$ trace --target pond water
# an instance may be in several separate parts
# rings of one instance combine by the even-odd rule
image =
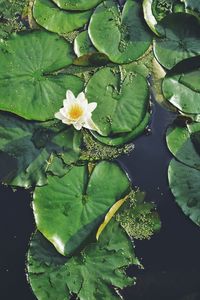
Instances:
[[[169,189],[167,179],[167,169],[171,156],[165,144],[165,133],[166,127],[174,120],[174,115],[168,112],[155,103],[150,135],[142,136],[135,141],[135,150],[129,156],[125,156],[119,159],[120,162],[129,174],[134,185],[147,192],[148,199],[156,202],[162,222],[162,230],[149,241],[136,241],[136,252],[139,258],[141,258],[145,269],[141,270],[131,269],[127,271],[138,278],[136,286],[125,290],[124,295],[126,300],[200,300],[200,249],[199,228],[186,218],[174,201]],[[1,300],[8,300],[14,299],[27,300],[33,300],[37,299],[33,295],[26,281],[25,270],[25,257],[28,247],[30,236],[34,229],[34,222],[32,212],[30,205],[31,201],[31,197],[28,191],[20,190],[14,193],[9,188],[1,187],[0,190],[1,201],[0,224],[0,234],[1,238],[0,251]]]

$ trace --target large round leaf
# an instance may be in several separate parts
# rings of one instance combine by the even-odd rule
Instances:
[[[121,64],[130,62],[137,59],[143,55],[149,47],[152,39],[151,36],[146,29],[145,23],[143,23],[143,19],[141,17],[142,13],[142,9],[141,5],[136,1],[131,0],[127,0],[121,13],[117,2],[113,0],[108,0],[99,5],[92,16],[89,26],[89,34],[93,44],[99,51],[107,55],[111,61],[117,63]]]
[[[200,179],[200,171],[193,168],[187,166],[173,159],[170,164],[168,174],[169,180],[169,184],[176,201],[186,215],[190,217],[193,222],[200,226],[200,191],[199,187]]]
[[[70,165],[78,160],[80,153],[80,148],[82,141],[82,134],[76,131],[71,127],[57,125],[52,122],[37,123],[23,120],[1,112],[0,117],[0,151],[2,151],[0,155],[0,161],[6,163],[5,170],[1,169],[0,174],[1,180],[5,183],[14,186],[18,186],[27,188],[36,185],[40,186],[47,183],[47,172],[56,173],[58,175],[64,175],[67,171],[63,165],[62,160],[58,160],[54,155],[60,155],[67,165]],[[60,164],[59,169],[55,171],[55,168],[58,168],[58,164]],[[4,153],[8,154],[6,159]]]
[[[103,161],[96,166],[90,177],[86,166],[76,167],[72,168],[63,178],[53,177],[48,177],[49,184],[41,188],[36,188],[34,196],[34,201],[33,206],[36,223],[39,230],[43,233],[46,238],[50,240],[61,254],[66,255],[70,254],[79,247],[82,243],[100,223],[110,207],[128,191],[129,185],[129,181],[127,176],[118,165]]]
[[[195,12],[199,17],[200,11],[200,4],[199,0],[182,0],[183,3],[184,1],[185,6],[187,11],[190,12],[192,11],[195,15]]]
[[[87,97],[90,102],[97,101],[97,107],[93,113],[93,119],[95,123],[100,130],[102,135],[107,136],[113,134],[130,132],[138,126],[146,114],[149,102],[149,91],[147,82],[145,78],[138,74],[135,74],[131,72],[121,72],[121,69],[114,70],[109,68],[104,68],[95,73],[88,83],[86,89],[86,93]]]
[[[199,69],[186,73],[174,74],[166,76],[163,82],[163,86],[162,87],[165,98],[172,104],[180,110],[185,113],[192,114],[200,114],[200,70]]]
[[[112,146],[116,146],[124,144],[132,141],[144,132],[150,121],[150,115],[148,112],[141,122],[132,132],[125,134],[121,135],[117,135],[113,137],[108,137],[102,136],[96,132],[94,131],[91,132],[96,139],[102,143],[108,145]]]
[[[78,77],[54,73],[72,63],[73,56],[70,44],[56,34],[38,31],[18,34],[13,34],[9,40],[4,41],[0,40],[0,79],[1,83],[0,94],[0,109],[12,112],[27,119],[43,121],[54,117],[54,113],[62,106],[62,102],[65,97],[66,90],[70,89],[76,94],[83,89],[83,81]]]
[[[34,293],[38,300],[70,300],[72,293],[81,300],[106,299],[113,300],[122,299],[117,294],[112,287],[123,288],[134,283],[134,278],[128,277],[125,273],[125,268],[133,264],[139,265],[139,261],[134,255],[132,243],[123,230],[116,221],[112,221],[107,227],[101,236],[98,242],[90,244],[78,255],[67,260],[67,259],[58,254],[53,247],[41,234],[37,233],[32,238],[28,255],[28,278]]]
[[[167,134],[167,144],[169,149],[176,158],[181,162],[182,162],[187,165],[195,168],[200,170],[200,157],[196,150],[192,140],[191,135],[187,127],[173,126],[168,129]],[[200,133],[200,124],[198,124],[199,130]]]
[[[186,59],[200,55],[200,25],[195,17],[187,14],[181,13],[177,13],[166,16],[160,23],[159,26],[159,32],[161,32],[163,36],[162,38],[156,38],[154,45],[154,53],[157,59],[165,68],[170,69],[180,62]]]
[[[91,11],[81,12],[68,12],[61,10],[53,3],[49,0],[36,0],[34,4],[33,11],[33,15],[37,23],[46,29],[50,31],[55,32],[60,34],[64,34],[70,32],[74,30],[82,27],[88,22],[91,15]]]
[[[72,11],[81,10],[87,10],[92,8],[96,6],[101,2],[104,0],[75,0],[71,1],[67,0],[53,0],[54,4],[55,3],[61,8],[68,10],[74,10]]]

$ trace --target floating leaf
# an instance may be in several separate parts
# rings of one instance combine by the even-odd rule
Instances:
[[[186,215],[196,224],[200,226],[200,191],[199,187],[200,177],[200,171],[196,169],[190,167],[178,162],[173,158],[169,166],[168,175],[170,188],[174,196],[177,203],[181,208],[185,215]]]
[[[180,62],[186,59],[200,55],[200,25],[195,17],[187,14],[181,13],[176,13],[174,14],[170,14],[159,23],[159,31],[163,37],[155,39],[154,48],[154,53],[156,57],[160,64],[164,66],[165,68],[170,69]]]
[[[107,0],[109,1],[105,1],[96,8],[90,22],[88,31],[93,44],[100,52],[106,54],[112,62],[120,64],[127,63],[135,60],[142,56],[146,52],[150,45],[152,40],[151,36],[146,29],[145,25],[141,17],[142,11],[142,7],[137,1],[127,0],[121,13],[118,5],[116,1],[112,0]]]
[[[86,238],[90,235],[92,231],[96,229],[106,213],[116,200],[121,198],[127,193],[129,186],[129,179],[119,166],[113,163],[103,161],[96,166],[89,179],[89,173],[86,166],[74,167],[62,178],[54,177],[49,176],[48,180],[49,184],[41,188],[36,188],[35,192],[33,205],[35,218],[38,229],[43,233],[45,237],[51,241],[59,252],[64,255],[69,255],[81,245]]]
[[[110,146],[117,146],[122,145],[128,142],[132,141],[144,132],[148,125],[150,121],[150,115],[148,112],[146,115],[139,125],[131,132],[127,134],[120,135],[116,135],[113,137],[107,137],[99,135],[98,133],[93,131],[91,132],[94,137],[100,142]]]
[[[4,113],[0,113],[0,134],[1,138],[0,143],[0,149],[2,152],[0,155],[0,161],[4,160],[5,158],[3,153],[7,153],[8,157],[6,159],[8,165],[11,164],[11,165],[6,174],[2,175],[2,169],[1,172],[1,180],[5,183],[13,186],[28,187],[37,185],[41,186],[47,183],[46,173],[49,171],[50,166],[54,163],[55,157],[54,156],[58,154],[64,158],[65,162],[68,166],[77,161],[80,155],[80,148],[82,141],[82,137],[81,133],[76,131],[71,127],[59,126],[52,122],[41,123],[26,121]],[[64,175],[69,169],[57,170],[57,175]],[[51,172],[55,174],[55,170]]]
[[[184,2],[186,9],[187,12],[192,13],[197,16],[199,17],[200,15],[200,4],[199,0],[182,0],[180,1]]]
[[[200,170],[200,157],[196,151],[192,141],[191,139],[191,135],[189,131],[187,126],[173,126],[168,129],[167,134],[167,144],[169,149],[176,158],[181,162],[191,167],[193,167]],[[199,130],[200,132],[200,124],[198,124]]]
[[[173,105],[177,108],[184,113],[189,114],[200,114],[200,69],[195,70],[186,72],[187,73],[180,73],[170,74],[166,76],[163,82],[163,86],[162,87],[165,98]]]
[[[88,10],[96,6],[101,2],[104,0],[75,0],[71,1],[67,0],[53,0],[54,4],[55,3],[61,8],[68,10],[76,11],[77,10],[79,11],[84,10]]]
[[[89,31],[83,31],[75,38],[74,43],[74,51],[78,58],[74,60],[74,64],[88,66],[88,65],[95,66],[99,66],[107,64],[109,61],[105,54],[101,53],[98,52],[94,47],[89,37],[88,32]]]
[[[28,275],[30,283],[34,293],[39,300],[67,300],[72,299],[72,293],[81,300],[90,299],[105,299],[114,300],[121,299],[115,292],[113,287],[122,289],[127,286],[131,285],[135,282],[135,278],[131,278],[126,275],[125,270],[129,265],[141,265],[135,256],[132,243],[117,222],[112,221],[101,236],[99,242],[90,244],[78,255],[73,257],[68,260],[57,253],[53,247],[41,234],[37,233],[32,238],[28,255]]]
[[[34,4],[33,11],[33,15],[37,23],[49,31],[55,32],[61,34],[65,34],[71,32],[84,26],[89,20],[92,13],[91,11],[81,12],[70,12],[64,11],[60,9],[53,3],[49,0],[36,0]]]
[[[49,119],[54,118],[54,114],[61,107],[67,89],[71,90],[76,94],[80,92],[83,88],[83,83],[81,79],[75,76],[55,73],[59,70],[72,63],[73,56],[70,44],[56,34],[39,31],[25,32],[19,34],[15,34],[8,40],[4,41],[0,40],[0,78],[1,82],[0,99],[0,109],[14,113],[26,119],[43,121]]]
[[[149,91],[147,81],[143,76],[129,72],[124,72],[120,69],[103,68],[94,74],[86,86],[86,95],[90,103],[93,101],[97,102],[97,107],[93,113],[93,120],[104,136],[108,136],[113,134],[130,132],[138,126],[143,119],[147,111],[149,103]]]

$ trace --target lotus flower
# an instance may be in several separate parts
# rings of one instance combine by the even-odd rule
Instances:
[[[63,107],[59,110],[60,111],[55,113],[55,118],[56,118],[62,121],[62,123],[69,125],[73,125],[75,129],[79,130],[83,127],[92,130],[98,131],[97,127],[96,126],[92,120],[92,113],[95,109],[97,107],[97,103],[96,102],[88,103],[88,101],[85,96],[84,92],[81,92],[76,98],[71,90],[67,90],[66,94],[66,98],[63,102]]]

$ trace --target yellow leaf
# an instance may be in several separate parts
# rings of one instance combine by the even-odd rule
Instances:
[[[106,215],[104,221],[99,227],[96,234],[96,239],[98,240],[100,235],[107,225],[111,219],[119,209],[122,206],[129,196],[128,194],[127,196],[122,199],[118,200],[110,209]]]

